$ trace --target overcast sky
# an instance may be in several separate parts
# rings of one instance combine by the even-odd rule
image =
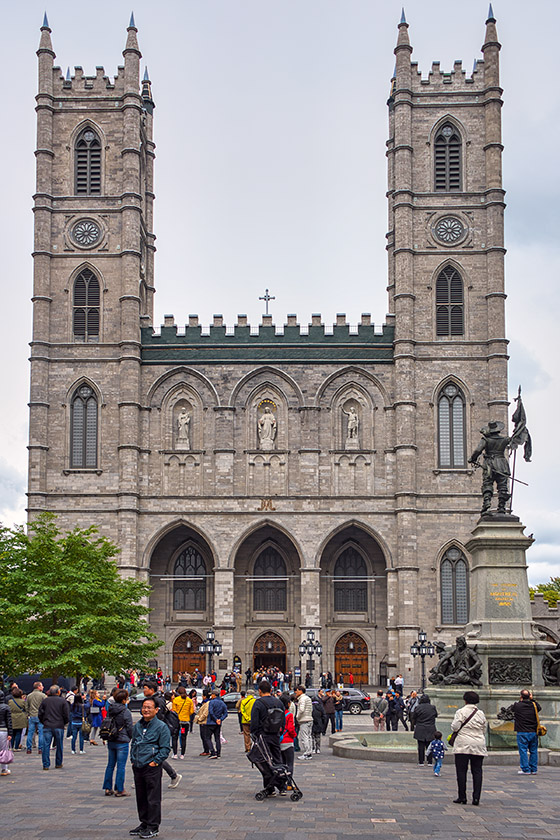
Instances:
[[[230,325],[241,312],[257,323],[263,308],[258,299],[267,286],[276,298],[270,310],[280,324],[292,312],[305,324],[316,311],[330,324],[339,311],[356,324],[361,312],[371,312],[375,323],[382,324],[386,311],[386,170],[387,102],[401,2],[387,0],[162,0],[158,3],[136,0],[134,10],[143,65],[148,64],[156,107],[156,325],[169,312],[183,325],[189,313],[197,313],[205,325],[219,312]],[[516,488],[515,511],[537,539],[528,556],[532,583],[560,574],[559,448],[556,436],[560,414],[560,360],[556,342],[560,309],[559,172],[557,144],[560,127],[556,40],[560,29],[560,3],[543,0],[534,8],[521,0],[498,0],[493,4],[502,48],[504,176],[508,207],[506,217],[508,334],[511,342],[510,398],[521,382],[535,449],[533,463],[518,466],[518,476],[531,486]],[[0,517],[6,525],[24,521],[27,449],[28,345],[31,335],[32,245],[35,129],[36,55],[45,3],[29,0],[3,9],[2,163],[3,307],[1,390],[4,404],[0,440]],[[119,1],[79,4],[50,0],[47,9],[57,63],[63,70],[80,64],[88,75],[100,64],[112,76],[121,62],[131,8]],[[425,75],[435,59],[448,71],[459,58],[468,72],[480,54],[488,3],[451,4],[448,0],[413,0],[405,6],[414,58]]]

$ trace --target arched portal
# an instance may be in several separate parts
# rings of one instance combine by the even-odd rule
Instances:
[[[186,631],[177,637],[173,646],[173,680],[178,682],[178,672],[184,672],[193,673],[196,667],[204,674],[206,670],[205,655],[200,653],[199,648],[203,641],[201,637],[193,631]]]
[[[253,655],[254,669],[266,668],[275,666],[285,673],[286,669],[286,645],[283,639],[276,632],[268,631],[257,638],[253,648]]]
[[[368,648],[364,639],[355,632],[347,632],[338,639],[335,648],[335,677],[337,681],[343,682],[347,685],[351,682],[349,675],[353,675],[353,681],[356,685],[368,683]]]

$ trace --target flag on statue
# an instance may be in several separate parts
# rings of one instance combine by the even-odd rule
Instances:
[[[521,396],[521,386],[518,387],[518,395],[515,399],[517,406],[512,418],[514,424],[514,428],[510,445],[510,449],[516,449],[519,445],[524,445],[524,460],[530,463],[532,454],[532,440],[527,425],[526,413],[524,407]]]

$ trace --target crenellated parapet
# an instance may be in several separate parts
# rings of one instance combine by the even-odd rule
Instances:
[[[261,361],[265,358],[271,361],[315,362],[348,361],[392,363],[394,331],[393,325],[373,325],[370,313],[364,313],[359,324],[350,325],[344,314],[337,314],[335,324],[325,324],[319,314],[312,315],[310,322],[305,325],[298,323],[297,315],[288,315],[285,324],[275,325],[271,315],[263,315],[259,325],[250,325],[246,315],[239,315],[235,326],[226,326],[221,315],[214,315],[211,325],[202,325],[197,315],[190,315],[188,322],[182,329],[178,327],[172,314],[164,316],[164,322],[158,333],[150,328],[142,328],[142,359],[144,363],[161,363],[171,360],[189,362],[224,360],[229,350],[236,361]]]
[[[124,95],[125,91],[124,76],[124,66],[118,66],[116,76],[111,77],[106,74],[103,65],[95,68],[96,72],[94,76],[85,74],[82,66],[75,66],[73,75],[68,67],[65,76],[58,65],[52,68],[53,78],[53,92],[55,96],[78,97],[83,96],[86,91],[89,97],[91,93],[103,96],[109,91],[112,99],[115,95]]]
[[[411,76],[412,90],[414,94],[425,94],[428,90],[452,94],[464,91],[471,94],[485,90],[484,69],[484,60],[475,60],[471,73],[464,70],[462,60],[456,60],[451,71],[442,69],[439,61],[434,61],[426,78],[418,67],[417,62],[412,62],[411,67],[412,71]]]

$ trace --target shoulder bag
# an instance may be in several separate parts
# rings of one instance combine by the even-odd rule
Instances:
[[[453,746],[458,735],[461,730],[474,716],[478,712],[478,708],[475,708],[473,712],[462,722],[458,730],[454,731],[448,736],[447,740],[450,746]]]
[[[81,731],[85,738],[88,739],[92,728],[90,721],[85,718],[84,713],[84,708],[82,704],[82,718]]]
[[[540,724],[539,716],[536,704],[533,700],[533,704],[535,712],[537,725],[537,734],[539,737],[543,736],[547,734],[547,727]]]

